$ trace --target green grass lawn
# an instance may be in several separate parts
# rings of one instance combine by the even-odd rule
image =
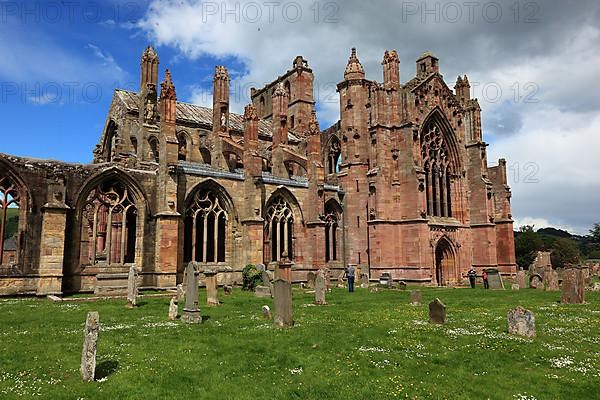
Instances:
[[[273,303],[270,299],[260,299],[236,288],[232,297],[221,297],[223,304],[217,308],[201,307],[206,322],[198,326],[166,321],[169,298],[141,298],[137,309],[126,309],[123,301],[105,301],[93,303],[51,303],[44,299],[0,299],[0,398],[87,399],[390,399],[600,399],[600,293],[586,293],[587,305],[562,305],[557,302],[561,294],[533,290],[509,291],[485,291],[481,289],[423,289],[423,306],[408,306],[409,291],[380,291],[374,294],[360,288],[352,295],[338,288],[328,295],[329,306],[312,306],[313,295],[294,290],[295,327],[287,330],[272,329],[271,322],[262,319],[261,305]],[[99,311],[101,326],[98,349],[98,382],[86,383],[81,381],[79,372],[84,322],[88,311]],[[532,340],[507,335],[506,312],[518,304],[535,311],[538,336]],[[427,303],[437,296],[448,306],[448,322],[445,326],[429,325]],[[201,305],[206,301],[205,292],[200,292]]]

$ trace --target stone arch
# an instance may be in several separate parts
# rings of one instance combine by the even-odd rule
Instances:
[[[264,247],[263,251],[265,263],[280,261],[286,258],[293,260],[295,255],[295,235],[300,229],[300,225],[303,225],[303,218],[300,206],[296,198],[287,188],[280,187],[273,192],[263,208],[264,228]]]
[[[337,136],[331,135],[327,142],[323,153],[325,158],[326,174],[330,175],[339,172],[338,168],[339,162],[341,159],[341,142]]]
[[[201,146],[200,149],[200,154],[202,162],[203,163],[209,165],[211,164],[211,155],[210,151],[207,147]]]
[[[178,148],[178,160],[183,161],[190,161],[192,153],[191,149],[193,144],[190,136],[187,131],[181,130],[177,132]]]
[[[184,263],[194,261],[209,265],[216,265],[224,263],[231,263],[233,256],[233,234],[237,228],[238,217],[231,197],[225,188],[212,179],[207,179],[194,187],[188,195],[184,203],[184,226],[183,259]]]
[[[105,131],[103,143],[102,154],[102,160],[105,162],[111,162],[115,154],[117,142],[119,138],[118,133],[118,124],[112,119],[110,119],[107,124]]]
[[[113,270],[121,268],[125,270],[128,265],[135,265],[139,268],[143,268],[144,240],[145,225],[149,211],[147,196],[135,180],[117,167],[113,167],[89,178],[78,193],[75,209],[72,234],[74,246],[72,270],[65,274],[65,289],[78,291],[86,284],[82,275],[88,275],[85,270],[89,268],[95,270],[109,267]],[[81,276],[75,276],[78,271]]]
[[[150,135],[147,140],[148,142],[148,149],[149,147],[148,158],[149,160],[154,162],[159,163],[160,159],[160,153],[161,147],[159,138],[155,135]]]
[[[434,273],[435,283],[440,286],[444,286],[456,279],[456,272],[457,260],[455,247],[450,239],[446,236],[442,236],[438,241],[434,249]]]
[[[15,170],[4,160],[0,160],[0,203],[0,265],[20,265],[24,259],[25,239],[28,233],[27,222],[32,206],[28,187]],[[9,230],[14,232],[11,236]]]

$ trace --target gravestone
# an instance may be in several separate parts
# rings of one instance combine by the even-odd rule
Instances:
[[[406,290],[407,286],[406,282],[402,281],[400,281],[399,284],[399,288],[402,290]]]
[[[384,286],[391,287],[392,283],[392,278],[390,272],[382,272],[380,276],[379,283]]]
[[[218,299],[217,274],[217,271],[208,269],[204,271],[207,296],[207,306],[218,306],[220,303]]]
[[[315,287],[316,273],[312,271],[309,271],[307,274],[307,287],[310,289],[314,289]]]
[[[541,276],[537,274],[535,274],[530,276],[530,282],[529,287],[535,289],[541,289],[543,286],[543,281]]]
[[[526,288],[528,287],[527,282],[527,272],[524,270],[518,270],[516,276],[516,282],[520,288]]]
[[[268,271],[264,270],[266,271],[262,271],[261,276],[262,282],[262,286],[265,286],[270,288],[271,290],[272,288],[272,284]]]
[[[575,267],[565,268],[563,276],[562,287],[561,303],[570,304],[581,304],[585,303],[585,276],[582,268]]]
[[[86,323],[84,329],[84,337],[83,348],[80,369],[83,381],[93,381],[95,377],[96,361],[96,357],[98,336],[100,328],[98,312],[90,312],[87,314]]]
[[[511,285],[511,289],[514,290],[519,290],[520,288],[519,284],[512,283],[514,284]]]
[[[285,254],[283,259],[276,263],[275,276],[276,279],[282,279],[288,281],[291,285],[292,281],[292,272],[293,262],[285,257]]]
[[[181,318],[183,322],[192,324],[201,323],[202,319],[198,305],[198,274],[192,262],[186,268],[186,282],[185,305],[183,314]]]
[[[265,265],[261,263],[262,264],[257,264],[256,267],[257,271],[261,272],[266,271],[266,269]]]
[[[342,271],[338,276],[337,281],[338,281],[337,286],[339,288],[346,288],[346,286],[344,282],[345,272],[346,271]]]
[[[231,285],[224,285],[223,290],[224,290],[224,294],[227,295],[231,295],[233,289]]]
[[[323,305],[327,304],[326,301],[326,283],[324,273],[323,271],[319,270],[316,275],[315,284],[315,304],[319,305]]]
[[[271,318],[271,311],[268,305],[264,305],[262,308],[262,310],[263,318],[266,319],[270,320]]]
[[[324,274],[326,281],[326,285],[327,291],[330,291],[331,289],[331,276],[330,269],[326,267],[321,268],[321,269],[324,273]]]
[[[489,268],[485,270],[487,274],[488,278],[489,288],[492,289],[504,289],[503,281],[499,272],[498,269],[494,268]]]
[[[508,332],[515,335],[527,337],[536,337],[535,319],[534,314],[530,311],[518,305],[515,309],[509,310],[507,317],[508,323]]]
[[[600,283],[596,282],[597,283],[594,283],[592,287],[590,289],[591,291],[596,292],[600,291]]]
[[[137,275],[137,269],[132,265],[129,270],[128,277],[127,305],[128,308],[132,308],[136,307],[137,303],[138,290]]]
[[[371,287],[370,289],[369,287],[369,292],[372,293],[376,293],[378,292],[378,288],[376,287]]]
[[[177,297],[173,296],[170,301],[169,309],[168,314],[168,319],[171,320],[176,320],[176,319],[178,315],[178,304]]]
[[[177,287],[177,299],[179,304],[179,302],[183,303],[185,300],[185,292],[183,286],[183,284],[178,284]]]
[[[410,292],[410,304],[414,306],[420,306],[421,304],[422,299],[422,295],[420,291],[418,290],[414,290]]]
[[[440,324],[444,324],[446,320],[446,306],[437,298],[430,303],[429,304],[429,311],[430,323]]]
[[[275,327],[281,328],[292,327],[294,322],[293,321],[292,292],[291,283],[286,280],[278,279],[274,283],[274,302],[275,314],[274,321]]]
[[[258,285],[260,286],[256,286],[254,293],[255,293],[255,297],[271,297],[271,292],[270,287]]]
[[[545,290],[548,291],[558,291],[559,287],[558,272],[555,271],[551,269],[547,269],[544,274],[545,286]]]
[[[360,275],[361,283],[361,288],[368,288],[369,286],[369,279],[367,274],[363,273]]]

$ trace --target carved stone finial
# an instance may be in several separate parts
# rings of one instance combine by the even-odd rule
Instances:
[[[276,89],[273,94],[273,97],[284,96],[288,96],[287,90],[285,88],[283,82],[279,82]]]
[[[256,108],[252,104],[248,104],[250,105],[245,106],[244,113],[244,120],[249,121],[258,121],[258,116]]]
[[[214,79],[217,80],[229,80],[229,75],[226,67],[224,66],[215,66],[215,70]]]
[[[352,48],[351,54],[349,58],[347,66],[344,74],[344,78],[348,80],[349,79],[364,79],[365,75],[364,69],[357,56],[355,48]]]
[[[153,47],[149,45],[144,51],[142,58],[143,63],[144,62],[158,62],[158,56],[156,52]]]
[[[313,109],[311,113],[311,117],[308,124],[308,134],[311,135],[315,135],[320,134],[320,128],[318,120],[316,115],[316,111]]]
[[[161,91],[160,98],[163,99],[176,100],[176,94],[175,87],[172,81],[171,73],[170,73],[169,69],[167,69],[165,74],[165,78],[162,84],[161,85]]]
[[[400,62],[398,55],[396,50],[392,50],[390,51],[386,50],[384,54],[384,59],[383,57],[382,65],[383,65],[394,62]]]

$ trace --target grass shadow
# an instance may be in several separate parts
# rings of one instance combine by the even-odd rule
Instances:
[[[117,371],[119,366],[118,361],[112,360],[108,360],[102,362],[96,366],[95,373],[95,380],[99,380],[107,377],[111,375]]]
[[[204,323],[208,321],[211,317],[207,315],[203,315],[202,318],[202,323]]]

